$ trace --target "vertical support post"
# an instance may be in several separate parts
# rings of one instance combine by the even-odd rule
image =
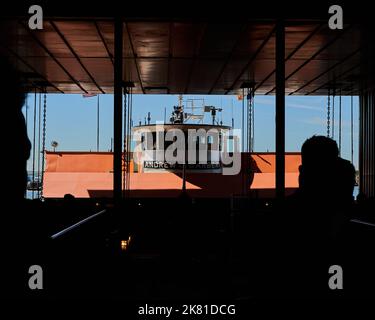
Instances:
[[[114,57],[114,111],[113,116],[114,126],[114,143],[113,147],[114,152],[113,157],[113,192],[114,202],[117,203],[121,200],[122,194],[122,80],[123,62],[122,58],[123,54],[123,24],[120,17],[116,17],[114,24],[114,40],[115,44]]]
[[[241,136],[242,134],[241,140],[242,152],[246,151],[245,150],[245,145],[244,136],[245,138],[244,131],[245,130],[244,123],[244,118],[245,100],[245,88],[243,88],[242,91],[242,105],[241,122],[241,131],[242,129]]]
[[[351,162],[353,165],[354,159],[354,155],[353,138],[353,120],[354,122],[353,115],[353,92],[351,92],[351,99],[350,110],[351,114],[350,119],[351,127],[350,131],[351,139]]]
[[[360,174],[359,179],[359,190],[361,194],[365,194],[365,189],[364,162],[365,159],[364,154],[364,146],[365,148],[364,142],[365,144],[364,137],[365,128],[364,117],[365,95],[361,89],[361,93],[359,97],[359,130],[358,135],[359,133],[358,141],[359,139],[359,152],[358,156],[359,164],[359,170]]]
[[[183,179],[182,184],[182,193],[185,194],[186,192],[186,167],[187,157],[185,157],[185,161],[183,165],[183,170],[182,179],[183,177],[182,181]]]
[[[331,137],[334,141],[335,139],[335,104],[336,90],[334,86],[333,90],[332,99],[332,135]]]
[[[339,105],[339,155],[341,158],[341,150],[342,144],[341,146],[342,130],[342,95],[341,88],[340,88]]]
[[[37,191],[38,199],[40,199],[41,195],[40,183],[41,167],[41,106],[42,102],[41,98],[42,94],[43,93],[39,92],[39,96],[38,113],[38,146],[37,155],[38,153],[37,162]]]
[[[277,199],[283,199],[285,196],[285,33],[284,22],[278,19],[276,29],[276,131],[276,194]]]
[[[34,108],[33,119],[33,133],[32,152],[32,184],[34,184],[35,180],[35,158],[36,142],[35,144],[36,138],[36,121],[37,95],[37,90],[35,87],[34,96]],[[32,199],[34,199],[35,191],[33,186],[32,191]]]
[[[97,153],[99,150],[99,139],[100,133],[99,135],[100,131],[100,116],[99,105],[100,107],[99,99],[100,95],[98,93],[97,100]]]

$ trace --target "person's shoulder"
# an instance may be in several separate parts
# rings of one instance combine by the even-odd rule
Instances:
[[[354,171],[354,167],[352,163],[348,160],[344,159],[340,157],[338,159],[338,163],[341,167],[349,169],[353,169]]]
[[[350,176],[354,177],[355,175],[355,168],[353,164],[348,160],[344,159],[340,157],[341,158],[338,158],[336,170],[337,170],[337,174],[347,176],[345,177]]]

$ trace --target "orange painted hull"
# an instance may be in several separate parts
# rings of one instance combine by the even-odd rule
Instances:
[[[68,193],[80,198],[112,197],[113,180],[113,154],[101,152],[46,152],[47,165],[44,177],[44,197],[49,198],[59,198]],[[257,197],[273,197],[275,190],[275,153],[243,153],[241,171],[238,175],[223,175],[218,173],[188,172],[186,176],[186,191],[193,197],[230,197],[234,195],[247,195]],[[130,168],[130,194],[134,197],[175,197],[181,194],[182,178],[181,173],[176,173],[163,171],[159,173],[134,173],[132,162]],[[298,186],[298,169],[301,162],[301,157],[299,153],[287,153],[286,158],[286,187],[289,192],[294,191]]]

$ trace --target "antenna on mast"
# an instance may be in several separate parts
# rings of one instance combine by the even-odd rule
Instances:
[[[234,129],[234,124],[233,109],[233,98],[231,98],[231,121],[232,129]]]
[[[184,95],[180,94],[178,99],[179,101],[179,107],[182,108],[183,106],[183,96]]]
[[[184,113],[183,100],[183,96],[181,93],[178,97],[179,103],[178,101],[178,106],[174,106],[173,109],[172,116],[171,114],[170,122],[175,124],[180,123],[182,124],[184,121]]]
[[[205,106],[204,108],[204,112],[208,112],[211,113],[212,121],[212,125],[215,125],[216,121],[217,110],[218,112],[222,112],[222,108],[218,108],[214,106]]]

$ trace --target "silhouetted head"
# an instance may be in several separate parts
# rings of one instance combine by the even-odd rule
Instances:
[[[300,191],[305,195],[319,198],[320,199],[346,199],[351,200],[355,181],[355,171],[353,166],[350,162],[339,157],[339,152],[337,144],[333,139],[322,136],[313,136],[305,141],[301,149],[302,163],[300,167],[299,184]]]
[[[331,179],[333,171],[334,165],[338,158],[338,148],[336,142],[328,137],[320,136],[313,136],[305,141],[301,149],[302,164],[299,169],[300,173],[299,178],[299,184],[300,190],[304,192],[305,195],[317,197],[321,193],[323,197],[328,194],[331,189],[332,179]]]
[[[2,102],[6,103],[6,108],[4,105],[2,112],[9,113],[15,113],[21,111],[24,104],[26,95],[23,89],[22,82],[19,74],[16,70],[10,63],[6,57],[0,56],[0,67],[1,73],[0,82],[1,96]]]
[[[75,199],[75,197],[71,194],[65,194],[63,198],[64,198],[65,201],[74,201]]]
[[[333,162],[337,160],[339,156],[339,152],[337,144],[333,139],[323,136],[313,136],[305,141],[301,148],[302,164],[304,166],[315,166],[325,164]]]
[[[22,108],[25,101],[25,95],[21,79],[18,72],[13,67],[6,58],[0,55],[0,65],[1,75],[0,79],[1,101],[1,110],[5,125],[2,126],[2,136],[3,138],[1,147],[7,156],[2,158],[5,162],[4,170],[7,177],[6,181],[9,181],[11,187],[5,189],[5,197],[15,200],[24,198],[26,187],[27,178],[26,163],[30,153],[30,142],[27,135],[25,119],[22,113]]]

